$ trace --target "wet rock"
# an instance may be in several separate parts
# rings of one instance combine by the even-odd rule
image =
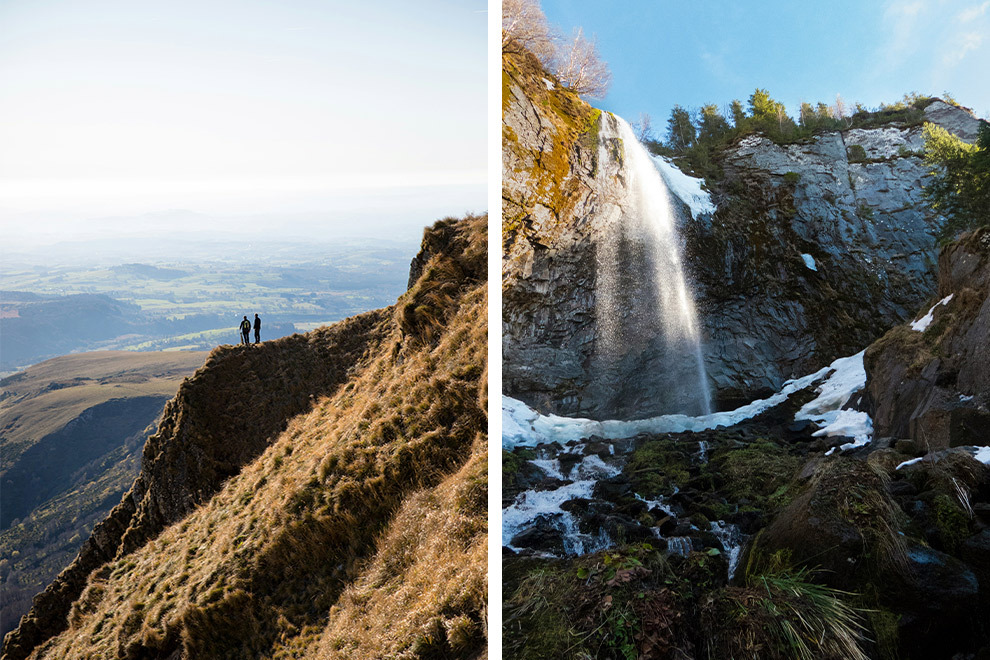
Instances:
[[[575,514],[587,514],[592,506],[593,501],[585,498],[574,498],[564,502],[560,506],[561,510]]]
[[[763,528],[765,521],[765,517],[761,512],[755,511],[740,511],[726,516],[726,521],[739,527],[742,532],[747,535],[753,535]]]
[[[678,524],[677,519],[671,516],[664,516],[656,520],[655,527],[662,535],[672,535]]]
[[[623,497],[630,496],[632,491],[629,482],[621,477],[603,480],[596,482],[593,492],[594,497],[601,499],[615,501]]]
[[[909,498],[917,495],[918,489],[909,481],[903,479],[891,481],[888,487],[888,491],[894,498]]]
[[[543,520],[528,528],[511,539],[511,546],[559,556],[565,555],[563,531],[547,521]]]
[[[910,649],[909,657],[944,657],[946,641],[952,639],[951,649],[963,646],[965,638],[973,633],[979,617],[986,615],[978,609],[979,582],[973,571],[958,559],[922,545],[912,545],[907,552],[908,563],[906,579],[899,583],[891,584],[888,592],[883,594],[901,615],[899,623],[900,648]]]
[[[566,477],[572,478],[571,473],[574,466],[580,462],[584,456],[568,453],[558,455],[561,473]]]
[[[985,598],[990,598],[990,529],[985,529],[972,536],[962,543],[960,550],[960,557],[974,572],[978,578]]]
[[[614,513],[604,517],[601,527],[608,535],[612,539],[617,543],[630,543],[644,541],[653,539],[654,535],[650,529],[629,516]]]
[[[698,495],[697,491],[685,489],[670,496],[669,500],[672,505],[681,507],[686,511],[693,510],[695,505],[695,499]]]

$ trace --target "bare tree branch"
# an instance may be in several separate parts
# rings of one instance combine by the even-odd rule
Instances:
[[[556,76],[562,84],[578,94],[601,98],[606,94],[611,78],[607,65],[598,55],[595,41],[586,39],[579,27],[570,39],[565,40],[559,37],[549,25],[538,0],[502,0],[502,50],[511,50],[515,46],[520,46],[535,54],[547,70]]]

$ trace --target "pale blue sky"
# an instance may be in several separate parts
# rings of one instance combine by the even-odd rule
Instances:
[[[707,102],[722,106],[737,98],[745,102],[756,87],[766,88],[793,113],[802,101],[834,103],[837,92],[850,105],[858,101],[869,107],[896,100],[913,91],[938,95],[947,90],[961,103],[985,118],[990,111],[990,0],[893,0],[885,2],[842,0],[824,2],[709,0],[678,2],[671,0],[641,0],[619,3],[584,0],[542,0],[547,18],[567,32],[581,25],[586,35],[597,34],[599,50],[614,74],[611,92],[599,105],[634,122],[641,111],[652,115],[654,126],[662,130],[674,104],[696,109]]]
[[[372,4],[329,0],[156,0],[3,0],[0,9],[0,213],[32,212],[37,219],[46,213],[133,213],[179,207],[212,212],[277,211],[281,204],[308,211],[331,205],[336,194],[408,187],[445,186],[452,190],[452,213],[485,209],[487,5],[483,0],[377,0]]]

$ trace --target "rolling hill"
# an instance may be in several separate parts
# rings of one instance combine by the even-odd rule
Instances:
[[[138,473],[140,449],[146,436],[153,430],[166,401],[176,392],[183,378],[192,374],[205,360],[206,352],[98,352],[65,356],[48,360],[0,382],[0,486],[3,492],[0,513],[0,584],[4,601],[0,613],[0,630],[5,635],[29,609],[32,597],[47,585],[71,560],[95,524],[112,509]]]

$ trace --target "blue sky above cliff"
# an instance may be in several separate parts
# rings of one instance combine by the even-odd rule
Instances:
[[[609,63],[613,76],[611,92],[599,105],[634,121],[641,111],[651,114],[656,129],[662,129],[674,103],[693,109],[710,102],[721,107],[735,98],[745,101],[756,87],[766,88],[794,114],[802,101],[833,103],[838,92],[849,105],[858,101],[869,107],[898,100],[911,91],[941,95],[945,90],[984,119],[990,112],[990,84],[986,84],[990,63],[990,0],[898,0],[878,3],[846,0],[823,3],[773,1],[744,3],[728,1],[603,3],[597,0],[542,0],[548,19],[567,33],[580,25],[587,36],[596,35],[601,56]]]
[[[380,206],[393,197],[379,191],[429,188],[436,203],[438,187],[452,191],[449,214],[485,208],[487,11],[485,0],[380,0],[366,4],[335,0],[134,2],[130,0],[4,0],[0,10],[0,214],[21,211],[124,213],[180,208],[218,213],[293,210],[310,212],[333,207],[337,196],[365,196]],[[408,194],[394,211],[411,213]]]

